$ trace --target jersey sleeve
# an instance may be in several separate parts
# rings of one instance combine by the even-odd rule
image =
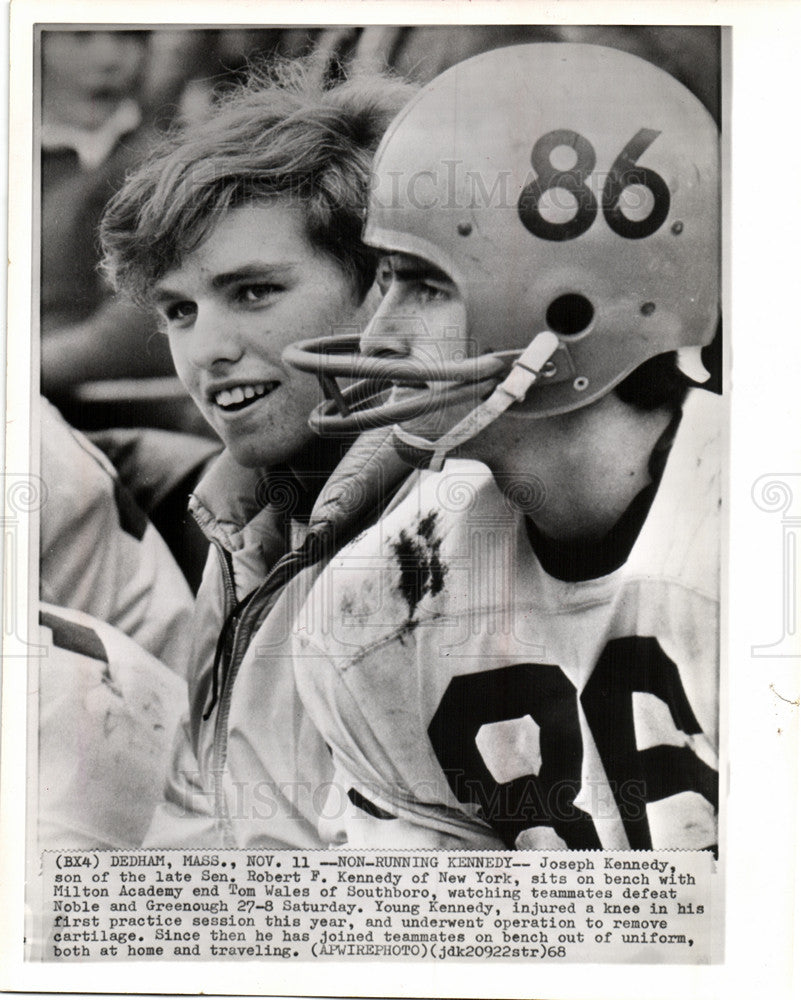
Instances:
[[[40,619],[46,650],[39,663],[39,741],[38,750],[40,847],[83,849],[126,848],[140,846],[161,794],[172,735],[186,703],[186,683],[127,636],[103,622],[77,611],[41,604]]]
[[[41,518],[40,597],[48,603],[81,611],[108,623],[135,640],[141,647],[185,677],[192,598],[188,585],[165,542],[120,481],[111,463],[85,436],[72,429],[52,406],[42,399],[42,442],[41,471],[48,491]]]

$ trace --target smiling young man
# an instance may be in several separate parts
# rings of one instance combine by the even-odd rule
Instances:
[[[218,222],[210,236],[153,284],[152,296],[166,332],[178,374],[205,418],[223,440],[230,455],[240,466],[263,468],[291,460],[296,469],[309,462],[302,457],[316,442],[308,427],[308,415],[319,400],[318,382],[281,362],[284,346],[304,336],[345,327],[357,328],[369,316],[362,289],[331,255],[311,244],[306,233],[306,210],[301,199],[276,199],[271,203],[231,207]]]
[[[336,771],[330,797],[347,806],[347,841],[353,846],[562,849],[706,849],[716,845],[720,484],[720,398],[702,389],[701,347],[712,341],[719,313],[719,164],[717,127],[701,104],[674,78],[636,57],[598,46],[543,44],[498,50],[457,65],[428,85],[391,125],[376,158],[364,240],[386,253],[379,270],[385,298],[362,336],[360,357],[343,357],[344,341],[298,344],[288,353],[304,370],[366,378],[398,387],[390,398],[367,400],[358,385],[340,393],[338,415],[326,404],[314,418],[320,429],[393,423],[400,453],[422,468],[375,526],[343,549],[318,580],[296,625],[296,675],[301,698],[332,750]],[[627,80],[626,101],[613,99]]]
[[[300,705],[288,656],[282,655],[293,593],[276,587],[269,571],[286,552],[302,542],[315,496],[353,438],[318,441],[308,427],[309,412],[321,397],[317,381],[282,362],[283,347],[299,338],[361,328],[370,314],[376,255],[360,238],[370,162],[384,129],[413,92],[403,83],[369,75],[326,88],[308,68],[296,65],[223,99],[210,119],[169,138],[109,204],[102,228],[106,268],[117,288],[157,308],[179,376],[205,418],[223,440],[226,450],[196,489],[189,508],[212,544],[196,605],[189,676],[190,714],[178,736],[167,793],[146,842],[154,846],[321,846],[317,828],[321,792],[332,773],[328,751]]]

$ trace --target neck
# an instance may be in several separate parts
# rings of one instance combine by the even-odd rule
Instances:
[[[315,438],[294,454],[287,462],[287,467],[303,488],[313,502],[329,477],[353,442],[353,438]]]
[[[662,409],[649,412],[638,411],[609,393],[599,401],[585,408],[555,417],[530,420],[503,418],[497,422],[506,441],[484,442],[492,445],[481,458],[489,465],[508,497],[535,496],[535,502],[527,507],[523,501],[518,505],[542,533],[555,540],[591,542],[603,538],[615,526],[636,496],[650,483],[649,461],[655,445],[671,421],[671,412]]]

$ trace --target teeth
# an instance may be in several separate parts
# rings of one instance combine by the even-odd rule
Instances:
[[[231,389],[224,389],[215,394],[214,400],[217,405],[223,408],[243,403],[244,401],[264,396],[268,390],[267,384],[262,383],[248,385],[236,386]]]

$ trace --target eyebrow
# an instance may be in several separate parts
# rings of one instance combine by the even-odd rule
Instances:
[[[453,279],[438,267],[422,258],[403,254],[388,253],[383,255],[385,259],[389,260],[396,276],[402,280],[411,280],[430,279],[453,284]]]
[[[295,266],[294,262],[268,263],[257,261],[244,264],[231,271],[223,272],[214,276],[211,280],[211,285],[215,290],[224,289],[241,281],[254,280],[268,280],[273,281],[288,280]],[[154,288],[149,299],[156,305],[187,298],[186,294],[178,290],[174,290],[159,283]]]
[[[220,289],[243,280],[263,279],[267,278],[273,280],[284,280],[290,276],[294,267],[294,262],[268,263],[258,261],[244,264],[234,270],[215,275],[211,283],[215,289]]]
[[[182,300],[188,297],[177,291],[173,291],[168,288],[161,286],[157,286],[151,290],[148,296],[148,301],[156,306],[163,305],[178,300]]]

